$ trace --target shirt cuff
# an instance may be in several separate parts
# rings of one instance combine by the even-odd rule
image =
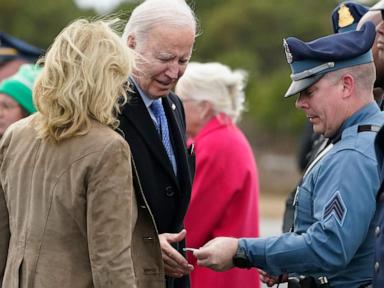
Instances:
[[[266,269],[266,257],[265,252],[266,242],[266,238],[240,238],[238,244],[245,252],[249,261],[252,263],[252,266],[262,269]]]

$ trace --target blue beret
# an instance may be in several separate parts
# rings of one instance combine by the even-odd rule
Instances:
[[[332,15],[332,21],[334,33],[351,31],[356,29],[357,24],[364,14],[369,11],[368,7],[352,2],[345,2],[340,4],[333,10]]]
[[[21,58],[33,62],[39,58],[43,53],[42,49],[31,45],[21,40],[7,34],[3,32],[0,32],[0,63],[11,60],[17,58]]]
[[[292,82],[284,97],[286,97],[294,95],[309,87],[321,78],[325,74],[332,71],[352,66],[369,63],[373,61],[371,50],[376,34],[375,27],[371,22],[367,22],[362,26],[360,30],[334,34],[314,40],[310,42],[304,42],[294,37],[290,37],[283,40],[283,45],[286,53],[287,61],[290,65],[292,72],[291,76]]]

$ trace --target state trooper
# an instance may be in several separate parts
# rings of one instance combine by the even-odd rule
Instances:
[[[384,128],[381,128],[376,138],[375,143],[376,153],[379,165],[381,183],[377,198],[376,214],[374,222],[375,224],[375,251],[374,268],[373,287],[380,288],[384,286],[384,164]],[[378,35],[377,38],[377,65],[384,66],[384,60],[383,55],[384,49],[383,45],[384,37],[384,1],[382,0],[371,8],[372,11],[381,11],[381,21],[376,27]]]
[[[384,35],[384,24],[382,15],[384,3],[384,0],[381,0],[369,9],[369,10],[360,20],[358,24],[357,29],[361,26],[368,21],[372,22],[376,27],[376,36],[375,41],[372,47],[373,58],[376,70],[376,78],[373,91],[375,99],[383,111],[384,105],[383,104],[384,92],[384,48],[382,44]]]
[[[359,22],[362,18],[369,10],[366,6],[349,1],[338,4],[331,14],[332,26],[334,33],[341,33],[356,30]],[[312,124],[307,120],[304,132],[302,136],[302,141],[300,149],[300,164],[305,166],[301,166],[301,172],[304,172],[307,167],[314,159],[319,152],[323,149],[327,142],[326,138],[319,134],[314,132],[312,128]],[[296,190],[293,190],[286,199],[285,208],[283,219],[283,232],[289,232],[293,225],[294,211],[293,203]],[[375,61],[375,54],[373,53],[374,63]]]
[[[301,275],[299,287],[369,287],[372,281],[374,256],[374,230],[373,219],[375,211],[375,200],[379,185],[379,173],[373,145],[377,132],[384,122],[384,116],[375,102],[372,93],[375,76],[375,70],[370,49],[375,38],[375,26],[368,21],[360,30],[334,34],[308,42],[291,37],[284,40],[284,44],[287,60],[292,70],[292,82],[284,97],[288,97],[297,94],[296,107],[302,109],[313,126],[315,131],[330,139],[330,143],[318,156],[307,169],[295,197],[295,215],[293,232],[283,234],[279,236],[263,238],[241,238],[219,237],[212,240],[193,252],[199,264],[217,271],[224,271],[233,267],[249,268],[256,267],[263,270],[262,276],[269,287],[292,274]]]
[[[384,284],[384,180],[384,169],[383,165],[384,155],[384,128],[381,128],[376,138],[375,142],[377,158],[378,158],[381,182],[381,185],[377,197],[377,202],[375,220],[375,239],[376,237],[375,246],[374,274],[373,283],[373,287],[381,288]]]
[[[11,76],[17,72],[22,64],[33,63],[41,56],[43,55],[44,51],[40,48],[36,47],[3,32],[0,32],[0,81]]]

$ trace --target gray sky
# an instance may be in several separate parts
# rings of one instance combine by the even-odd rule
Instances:
[[[125,1],[126,2],[130,2],[126,0],[75,0],[75,3],[81,8],[93,8],[99,13],[105,13],[109,12],[115,8],[120,3]]]
[[[93,8],[99,13],[105,13],[109,12],[115,8],[119,3],[133,1],[131,0],[74,0],[77,5],[81,8]],[[380,2],[377,0],[358,0],[356,1],[369,6],[370,6],[377,2]],[[343,2],[345,0],[339,0],[339,2]]]

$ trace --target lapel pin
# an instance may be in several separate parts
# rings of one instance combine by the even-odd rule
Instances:
[[[173,102],[171,106],[172,110],[176,110],[176,106]]]

